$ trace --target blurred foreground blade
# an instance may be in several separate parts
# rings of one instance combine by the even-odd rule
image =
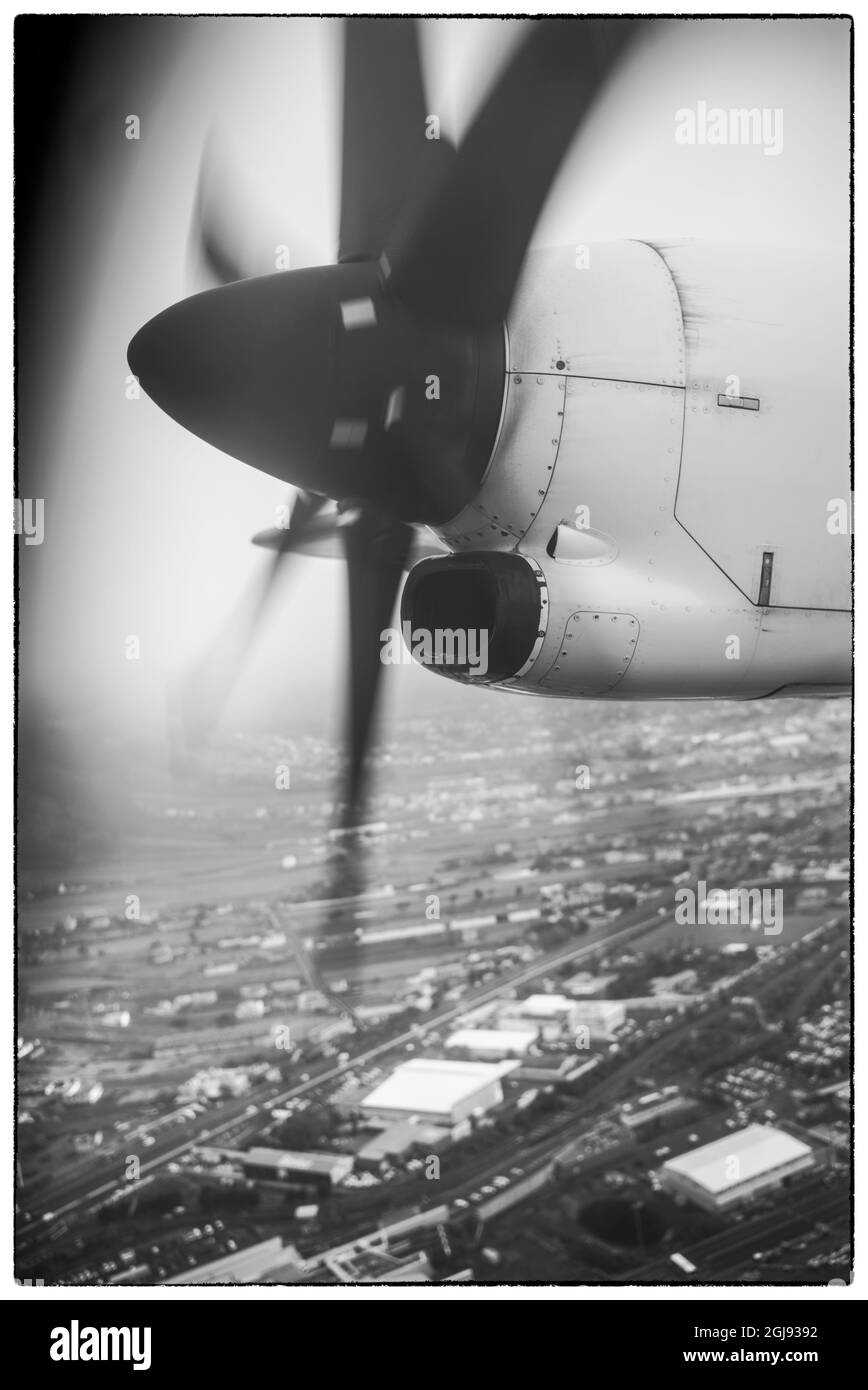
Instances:
[[[455,155],[447,139],[427,139],[426,110],[419,55],[417,26],[413,19],[391,18],[350,18],[345,21],[345,46],[341,202],[339,260],[377,259],[408,207],[439,179]]]
[[[427,317],[457,327],[477,329],[505,320],[533,230],[567,149],[601,89],[620,60],[627,42],[643,22],[639,19],[582,17],[535,20],[530,37],[519,49],[477,117],[440,185],[423,201],[407,231],[386,244],[392,288],[411,309]]]
[[[347,726],[348,755],[344,799],[343,829],[356,827],[364,816],[364,763],[369,747],[380,679],[383,670],[381,632],[390,624],[414,532],[412,527],[396,521],[373,506],[362,505],[348,512],[343,532],[348,571],[350,650]]]
[[[170,716],[175,747],[183,752],[196,752],[209,742],[222,715],[247,656],[263,625],[286,560],[296,545],[303,542],[309,524],[325,504],[325,499],[301,491],[293,504],[283,544],[267,557],[259,572],[244,591],[225,623],[219,637],[178,686],[170,698]]]

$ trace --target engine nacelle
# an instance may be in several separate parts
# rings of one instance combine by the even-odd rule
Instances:
[[[412,568],[405,583],[401,603],[401,629],[404,642],[417,662],[451,679],[469,683],[496,684],[522,675],[536,660],[546,633],[548,600],[544,576],[536,562],[518,553],[474,552],[423,560]]]

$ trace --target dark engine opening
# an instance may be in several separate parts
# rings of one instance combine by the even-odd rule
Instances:
[[[497,607],[497,588],[492,575],[482,568],[472,569],[461,567],[459,571],[442,571],[422,576],[419,582],[413,607],[413,625],[428,629],[460,627],[485,628],[490,632],[494,630]]]
[[[541,591],[534,569],[520,555],[491,552],[431,559],[420,562],[410,572],[402,595],[401,612],[403,638],[418,661],[453,679],[494,683],[512,676],[525,664],[533,648],[540,627]]]

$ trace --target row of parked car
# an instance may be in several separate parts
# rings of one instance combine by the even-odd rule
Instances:
[[[497,1195],[498,1192],[503,1190],[510,1186],[512,1182],[524,1176],[525,1170],[519,1167],[514,1167],[509,1170],[509,1175],[495,1175],[490,1182],[484,1185],[478,1190],[473,1192],[466,1198],[458,1198],[452,1204],[454,1210],[458,1211],[467,1210]]]

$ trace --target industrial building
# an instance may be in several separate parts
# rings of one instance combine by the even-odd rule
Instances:
[[[356,1105],[363,1114],[389,1122],[414,1117],[419,1121],[452,1127],[478,1111],[486,1112],[500,1104],[503,1098],[501,1078],[517,1066],[516,1062],[485,1063],[446,1059],[417,1058],[398,1066],[389,1077]]]
[[[788,1177],[812,1167],[816,1162],[815,1152],[810,1146],[787,1132],[772,1126],[754,1124],[711,1143],[668,1160],[661,1169],[661,1182],[668,1191],[683,1196],[710,1211],[727,1210],[779,1184]]]
[[[569,995],[576,998],[580,997],[584,998],[597,997],[603,996],[617,979],[616,974],[609,974],[595,975],[587,971],[580,971],[563,982],[562,989]]]
[[[453,1142],[450,1129],[430,1124],[402,1121],[390,1126],[365,1143],[355,1156],[355,1168],[364,1170],[375,1171],[395,1161],[414,1155],[436,1154]]]
[[[239,1161],[246,1176],[298,1183],[315,1187],[322,1191],[328,1191],[333,1185],[338,1183],[352,1171],[354,1161],[352,1156],[340,1154],[311,1152],[298,1152],[256,1147],[240,1153],[228,1156]]]
[[[625,1021],[626,1009],[623,1002],[590,998],[568,998],[565,994],[547,994],[535,994],[518,1003],[512,1002],[509,1006],[509,1014],[538,1022],[543,1039],[552,1040],[566,1032],[574,1033],[586,1027],[591,1038],[609,1039]],[[501,1019],[503,1026],[508,1026],[506,1019]]]
[[[523,1061],[511,1076],[509,1081],[519,1083],[529,1083],[533,1085],[566,1085],[575,1065],[575,1056],[571,1053],[557,1053],[531,1057]]]
[[[684,1121],[698,1110],[698,1103],[693,1099],[682,1094],[677,1086],[665,1086],[661,1091],[650,1092],[624,1104],[620,1112],[620,1122],[632,1129],[639,1131],[647,1126],[652,1127],[661,1122],[672,1123]]]
[[[506,1000],[498,1017],[498,1025],[501,1029],[518,1032],[525,1028],[535,1028],[541,1041],[553,1042],[572,1032],[575,1002],[560,994],[534,994],[523,1000]]]
[[[574,1009],[572,1027],[576,1030],[586,1027],[592,1039],[610,1039],[626,1020],[626,1008],[622,1001],[584,999],[576,1002]]]
[[[399,1258],[384,1250],[360,1241],[352,1252],[342,1252],[341,1256],[327,1255],[323,1258],[323,1265],[333,1276],[337,1283],[427,1283],[432,1281],[433,1273],[428,1255],[423,1251],[416,1251]]]
[[[671,975],[655,977],[651,982],[651,988],[652,994],[663,994],[687,992],[696,988],[698,981],[697,971],[693,969],[686,969]]]
[[[534,994],[523,1000],[518,1007],[518,1012],[526,1018],[537,1019],[549,1021],[557,1020],[569,1025],[576,1006],[574,1001],[561,994]]]
[[[459,1051],[474,1059],[494,1061],[525,1056],[538,1038],[538,1029],[534,1028],[516,1030],[508,1029],[494,1029],[462,1028],[451,1035],[445,1044],[449,1051]]]

